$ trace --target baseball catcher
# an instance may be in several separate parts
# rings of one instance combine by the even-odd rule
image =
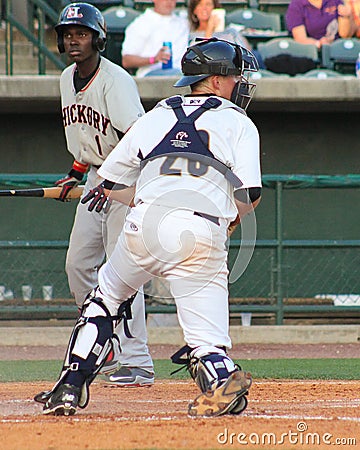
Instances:
[[[95,215],[101,212],[106,197],[124,201],[127,192],[135,192],[134,205],[127,217],[113,253],[99,271],[99,285],[88,298],[73,332],[60,378],[48,395],[43,410],[44,414],[70,415],[87,404],[89,386],[110,349],[113,326],[122,316],[122,309],[138,288],[156,276],[166,278],[176,302],[179,321],[183,331],[186,346],[173,356],[174,361],[185,363],[200,392],[188,408],[189,416],[212,417],[228,414],[240,414],[247,406],[247,395],[252,383],[251,375],[234,364],[227,352],[231,345],[229,329],[227,248],[228,227],[239,214],[240,220],[259,204],[261,193],[261,179],[258,130],[245,112],[256,87],[246,79],[246,72],[258,70],[257,61],[251,52],[235,44],[213,38],[199,42],[188,48],[182,59],[183,76],[174,86],[190,86],[191,94],[184,96],[178,95],[165,99],[136,122],[104,162],[98,173],[105,180],[81,199]]]

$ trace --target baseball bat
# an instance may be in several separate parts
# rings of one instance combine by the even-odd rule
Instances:
[[[20,189],[0,190],[0,197],[15,197],[13,196],[22,197],[32,197],[51,198],[55,199],[59,198],[60,194],[62,190],[62,187],[48,187],[46,188],[42,188]],[[70,190],[67,196],[67,199],[75,199],[80,197],[83,191],[84,186],[79,186]]]

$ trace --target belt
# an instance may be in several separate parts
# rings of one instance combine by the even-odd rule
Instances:
[[[198,212],[196,211],[195,210],[194,215],[199,216],[210,221],[215,224],[219,226],[220,225],[219,218],[215,216],[204,213]]]

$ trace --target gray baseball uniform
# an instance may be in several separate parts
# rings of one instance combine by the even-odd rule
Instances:
[[[84,192],[86,193],[102,181],[96,172],[119,141],[122,136],[144,112],[134,80],[125,70],[102,57],[97,71],[85,87],[76,93],[73,82],[76,65],[71,65],[63,71],[60,81],[62,108],[62,115],[68,149],[76,161],[90,166]],[[106,256],[110,256],[125,219],[126,207],[116,202],[112,204],[107,214],[92,214],[87,211],[87,206],[80,203],[77,208],[66,259],[66,269],[70,289],[75,298],[77,305],[81,306],[85,298],[97,284],[97,273]],[[135,338],[127,339],[120,324],[117,330],[122,345],[121,364],[151,369],[153,365],[148,351],[147,344],[143,295],[139,293],[132,306],[134,319],[129,322],[130,331]]]

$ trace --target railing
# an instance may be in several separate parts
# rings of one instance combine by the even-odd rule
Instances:
[[[342,190],[347,189],[358,195],[360,186],[360,175],[328,176],[293,175],[263,175],[264,202],[269,202],[269,190],[273,192],[274,202],[274,239],[261,239],[257,241],[253,257],[248,268],[239,280],[230,285],[230,313],[248,312],[273,314],[277,325],[283,324],[285,313],[311,313],[360,312],[360,239],[284,239],[287,230],[284,229],[284,194],[302,189],[325,190],[329,189]],[[64,271],[64,263],[67,241],[46,241],[34,240],[24,241],[0,241],[0,285],[6,277],[18,277],[22,280],[39,278],[39,284],[48,284],[49,278],[41,278],[45,272],[52,280],[52,284],[58,283],[57,290],[68,289]],[[56,296],[66,300],[55,302],[39,302],[35,304],[19,305],[0,304],[0,318],[6,318],[10,312],[18,314],[51,314],[66,315],[72,311],[76,312],[75,305],[68,301],[68,295]],[[60,176],[55,174],[0,174],[0,186],[7,187],[51,186]],[[230,242],[229,251],[229,266],[231,267],[241,244],[240,233],[237,229]],[[176,311],[175,305],[157,303],[147,305],[147,312],[158,313],[172,313]],[[359,297],[359,302],[352,303],[344,302],[343,306],[334,306],[333,297],[334,293],[340,297],[346,294]],[[359,200],[354,206],[358,210]],[[54,269],[54,273],[49,272],[50,267]],[[26,271],[28,278],[22,276]],[[356,217],[360,220],[360,211]]]
[[[61,71],[67,64],[53,53],[45,44],[45,31],[47,20],[49,21],[50,25],[54,25],[58,19],[58,13],[43,0],[26,0],[24,7],[28,9],[29,15],[28,26],[26,27],[16,19],[12,11],[12,0],[5,0],[5,10],[6,32],[5,42],[6,52],[6,75],[13,75],[13,29],[14,27],[30,41],[38,51],[38,75],[46,74],[46,57]],[[37,32],[35,32],[34,21],[37,20]]]

